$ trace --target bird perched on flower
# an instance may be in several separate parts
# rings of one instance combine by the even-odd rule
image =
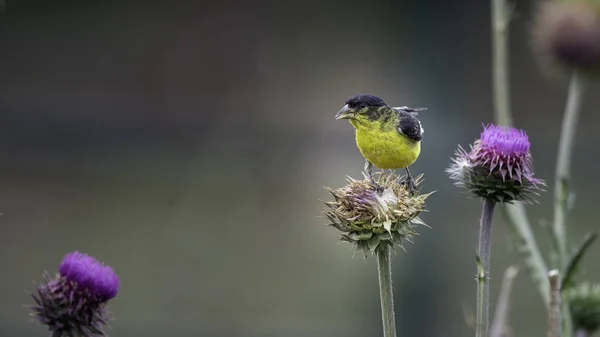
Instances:
[[[371,95],[357,95],[347,100],[344,106],[336,115],[336,119],[347,119],[355,129],[355,135],[356,143],[361,153],[366,158],[365,169],[369,178],[373,183],[372,172],[372,166],[382,169],[398,169],[405,168],[407,172],[406,186],[412,191],[416,188],[408,167],[416,161],[421,151],[421,142],[424,131],[419,120],[416,116],[419,111],[427,110],[423,108],[413,109],[405,106],[401,107],[389,107],[381,98]]]

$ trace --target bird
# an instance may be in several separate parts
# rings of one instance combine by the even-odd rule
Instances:
[[[407,176],[404,181],[409,191],[415,192],[416,186],[408,167],[416,161],[421,151],[421,141],[425,132],[417,116],[419,112],[427,110],[427,108],[392,107],[388,105],[379,97],[367,94],[361,94],[352,97],[346,101],[344,105],[335,116],[336,120],[348,120],[355,130],[356,145],[365,159],[365,170],[370,181],[377,186],[373,179],[372,172],[373,165],[379,169],[406,169]]]

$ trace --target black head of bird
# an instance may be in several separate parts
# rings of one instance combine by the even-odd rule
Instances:
[[[387,106],[387,104],[380,98],[372,95],[363,94],[352,97],[346,101],[344,107],[336,114],[335,119],[353,119],[357,117],[357,115],[365,115],[370,117],[374,117],[378,115],[379,108]]]

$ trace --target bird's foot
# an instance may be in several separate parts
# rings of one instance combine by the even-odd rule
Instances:
[[[373,178],[372,176],[369,176],[369,179],[371,187],[376,193],[380,195],[382,194],[384,190],[383,186],[379,185]]]
[[[409,174],[402,182],[402,184],[404,184],[407,191],[408,191],[410,195],[414,195],[417,189],[415,182],[411,176]]]

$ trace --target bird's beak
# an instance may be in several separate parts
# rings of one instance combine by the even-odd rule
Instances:
[[[355,115],[353,110],[346,105],[335,115],[335,119],[337,120],[344,119],[350,119],[354,118]]]

